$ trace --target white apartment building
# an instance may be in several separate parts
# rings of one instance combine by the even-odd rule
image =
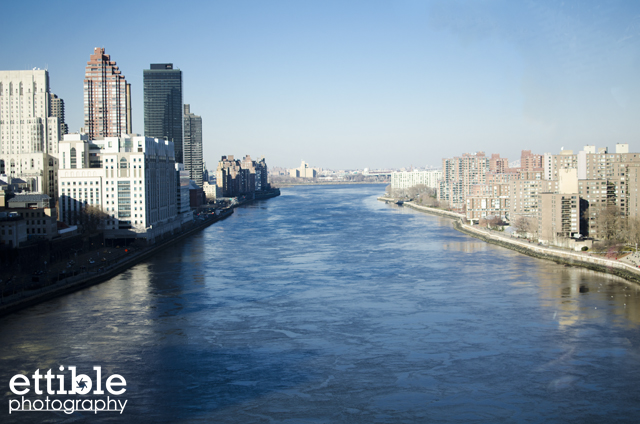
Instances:
[[[441,170],[430,170],[426,171],[396,172],[391,173],[391,189],[406,189],[418,185],[424,185],[434,189],[438,188],[438,182],[443,178],[443,174]]]
[[[48,71],[35,69],[20,71],[0,71],[0,174],[6,174],[13,178],[19,178],[27,182],[31,192],[48,194],[51,198],[57,196],[57,155],[60,136],[60,123],[58,118],[50,115],[50,96]]]
[[[59,196],[60,218],[66,223],[74,225],[82,221],[82,214],[92,210],[102,214],[101,225],[107,238],[126,238],[134,237],[151,239],[180,227],[180,220],[177,216],[176,191],[177,182],[173,142],[140,136],[107,137],[89,142],[84,135],[70,134],[60,143],[61,168],[59,172],[60,185]],[[91,153],[97,150],[100,154],[90,159]]]

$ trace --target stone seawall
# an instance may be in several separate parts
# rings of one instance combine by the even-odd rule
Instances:
[[[419,211],[439,216],[450,218],[454,220],[453,225],[456,230],[489,243],[501,246],[534,257],[553,261],[557,263],[581,267],[618,276],[632,282],[640,283],[640,269],[618,261],[595,256],[591,256],[587,253],[582,253],[559,250],[495,234],[464,223],[464,215],[432,208],[416,205],[407,201],[404,205]],[[377,199],[388,203],[394,200],[390,198],[381,197]]]
[[[455,229],[459,231],[489,243],[495,244],[531,256],[542,259],[551,260],[557,263],[587,268],[596,271],[607,273],[618,276],[633,282],[640,283],[640,269],[634,267],[617,261],[580,253],[557,250],[518,240],[510,240],[504,237],[484,232],[484,231],[462,224],[456,220],[453,225]]]

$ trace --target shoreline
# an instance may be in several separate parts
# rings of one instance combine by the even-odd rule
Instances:
[[[53,299],[68,294],[102,283],[118,275],[134,266],[142,262],[154,254],[182,240],[203,230],[209,226],[225,219],[234,213],[233,208],[229,212],[219,217],[215,217],[208,219],[183,233],[155,245],[149,247],[139,252],[134,253],[130,256],[112,265],[107,269],[102,272],[88,275],[81,275],[76,278],[68,277],[73,281],[63,281],[35,290],[35,293],[14,299],[0,305],[0,317],[8,315],[18,311]]]
[[[284,183],[278,186],[280,188],[284,188],[298,186],[308,186],[331,185],[359,185],[382,184],[390,184],[387,182],[348,182],[344,181],[342,182],[321,182],[315,183],[311,182],[305,183]],[[278,183],[273,183],[276,184]]]
[[[266,200],[281,195],[280,190],[276,188],[263,197],[255,199],[246,199],[226,209],[220,214],[204,220],[182,233],[136,252],[106,268],[101,272],[81,274],[77,276],[72,276],[66,279],[34,290],[30,293],[21,292],[13,299],[0,303],[0,318],[21,310],[53,299],[68,294],[102,283],[118,275],[150,257],[154,254],[182,240],[203,230],[213,224],[223,220],[233,214],[236,207],[255,201]]]
[[[500,246],[530,256],[541,259],[550,260],[560,264],[583,267],[595,271],[617,276],[634,283],[640,283],[640,269],[618,261],[592,256],[587,253],[580,253],[560,250],[526,242],[513,238],[492,233],[463,223],[464,216],[460,214],[417,205],[406,201],[403,206],[407,206],[417,211],[451,219],[453,220],[453,228],[460,232],[488,243]],[[378,197],[377,200],[387,202],[394,202],[394,198]]]

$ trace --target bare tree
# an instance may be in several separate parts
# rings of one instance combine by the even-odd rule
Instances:
[[[421,204],[425,206],[437,207],[436,194],[435,189],[431,188],[427,186],[422,185],[417,187],[417,193],[415,198],[417,203]]]
[[[414,199],[421,195],[422,194],[426,193],[430,193],[431,189],[427,186],[423,184],[419,184],[408,188],[406,189],[406,193],[408,197]]]
[[[486,219],[485,218],[486,224],[487,226],[494,229],[504,224],[504,222],[501,217],[497,216],[493,216]]]
[[[392,189],[392,197],[397,198],[404,198],[406,197],[406,193],[405,189],[395,188],[397,189]]]
[[[438,203],[440,208],[448,211],[451,210],[451,207],[448,201],[446,200],[439,200]]]
[[[76,212],[74,217],[76,222],[82,226],[82,232],[85,234],[92,234],[96,232],[102,225],[107,218],[107,214],[102,211],[101,208],[95,206],[89,205]]]
[[[513,226],[517,233],[521,234],[525,234],[529,232],[530,232],[530,227],[528,218],[523,216],[519,216],[513,223]]]
[[[596,219],[599,237],[607,243],[616,243],[625,240],[626,230],[627,224],[626,220],[618,207],[613,205],[610,205],[598,211]]]
[[[537,222],[535,218],[523,216],[519,216],[514,222],[513,225],[517,233],[524,235],[528,237],[531,236],[535,238],[537,236],[538,228]]]
[[[627,219],[627,225],[626,240],[630,245],[640,244],[640,218],[636,217],[631,217]]]

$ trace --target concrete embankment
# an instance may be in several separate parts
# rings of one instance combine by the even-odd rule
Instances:
[[[84,273],[63,280],[40,289],[18,294],[15,299],[5,299],[0,308],[0,317],[17,311],[52,299],[70,293],[101,283],[110,279],[166,248],[184,239],[201,231],[214,223],[224,219],[234,213],[232,208],[227,213],[217,218],[210,218],[182,233],[135,253],[97,273]]]
[[[616,260],[607,259],[587,253],[566,251],[539,245],[495,233],[473,226],[468,225],[464,223],[464,215],[417,205],[407,201],[404,206],[427,213],[453,219],[453,225],[456,230],[489,243],[497,245],[531,256],[542,259],[551,260],[557,263],[581,267],[618,276],[633,282],[640,283],[640,269]],[[391,198],[381,197],[377,199],[388,203],[393,202]]]

